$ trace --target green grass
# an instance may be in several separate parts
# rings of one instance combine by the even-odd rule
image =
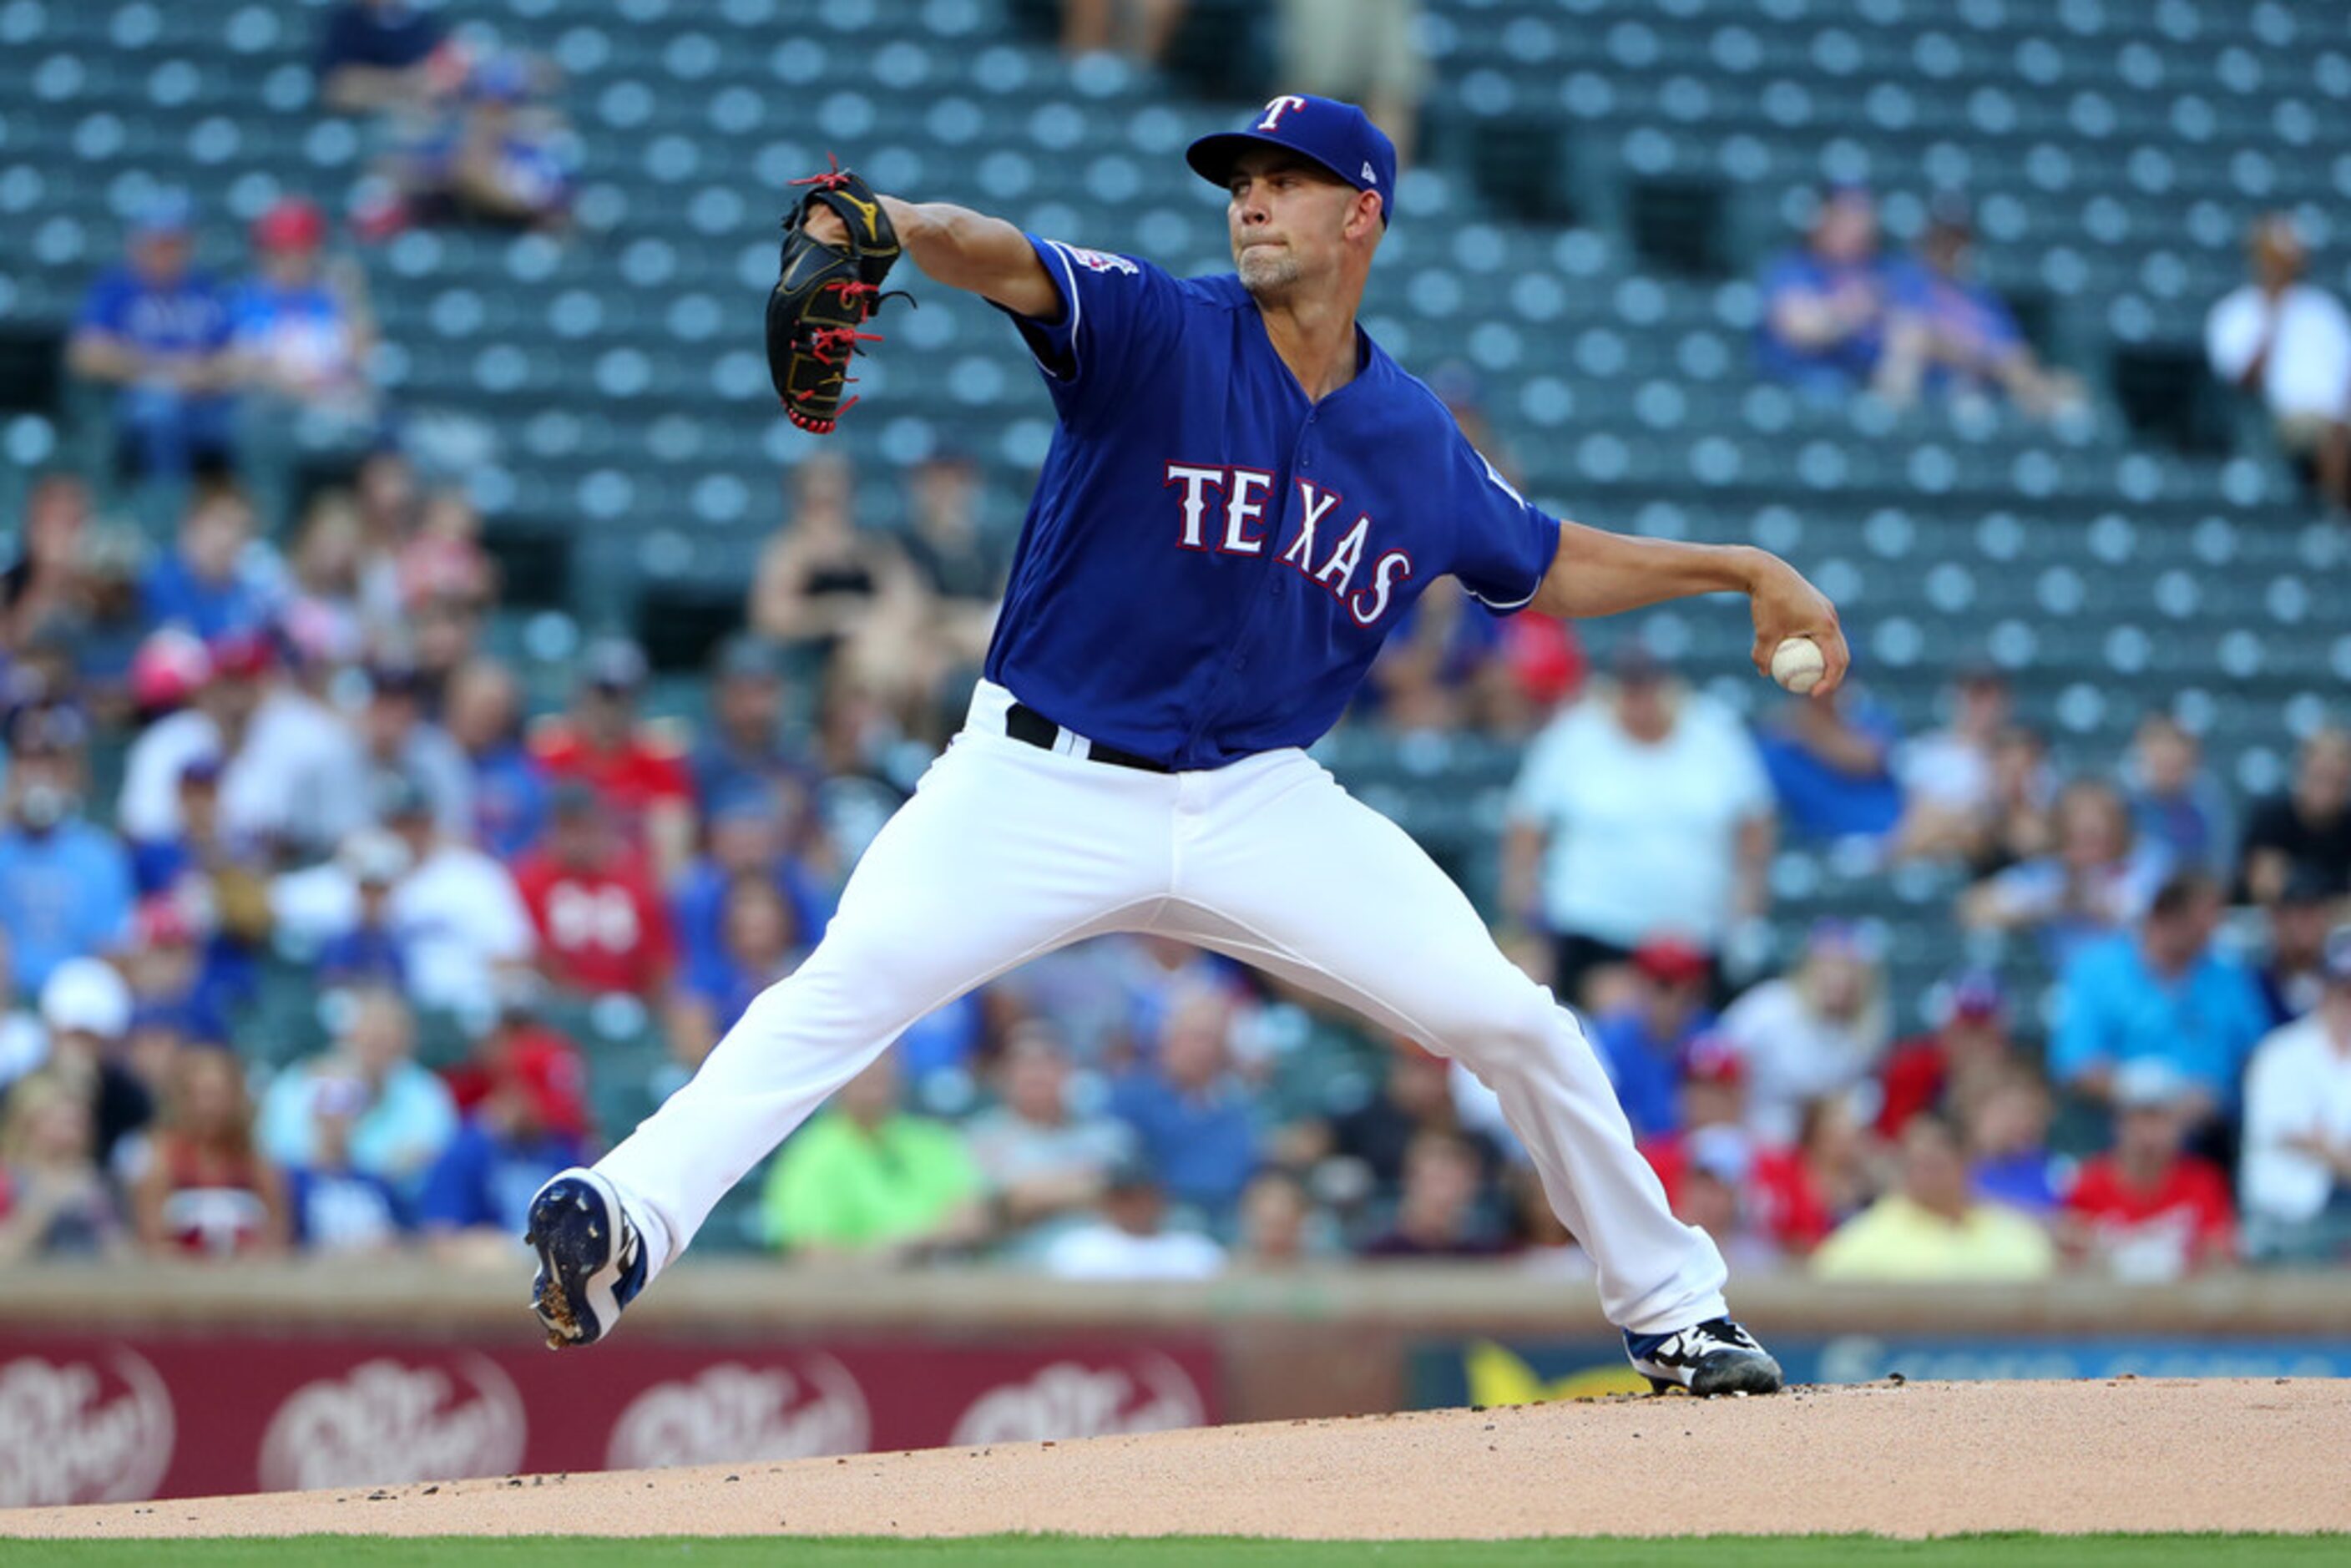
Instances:
[[[1294,1542],[1252,1539],[1170,1538],[1129,1541],[1063,1536],[1006,1536],[936,1541],[778,1537],[760,1539],[423,1538],[403,1541],[320,1535],[270,1541],[227,1540],[95,1542],[5,1542],[0,1553],[10,1568],[292,1568],[318,1562],[348,1568],[635,1568],[643,1563],[716,1568],[789,1563],[792,1568],[894,1568],[910,1563],[985,1568],[1106,1563],[1115,1568],[1208,1568],[1226,1564],[1346,1568],[1368,1560],[1422,1568],[1520,1568],[1531,1563],[1571,1563],[1579,1568],[1800,1568],[1823,1562],[1944,1565],[1970,1564],[2214,1568],[2220,1564],[2329,1564],[2345,1562],[2351,1537],[2220,1534],[2060,1537],[2015,1533],[1962,1536],[1930,1542],[1898,1542],[1866,1536],[1728,1537],[1656,1541],[1587,1538],[1489,1542]]]

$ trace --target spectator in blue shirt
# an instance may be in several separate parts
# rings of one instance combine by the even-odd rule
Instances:
[[[175,549],[158,557],[141,583],[142,613],[150,630],[173,624],[205,641],[261,629],[268,619],[267,599],[245,569],[244,553],[253,536],[255,517],[243,494],[231,484],[206,485],[195,497],[182,519]]]
[[[2002,392],[2027,415],[2043,418],[2080,406],[2084,394],[2074,377],[2043,370],[2004,299],[1969,274],[1974,233],[1964,203],[1949,197],[1940,200],[1916,256],[1896,263],[1891,271],[1892,314],[1877,391],[1897,405],[1907,404],[1924,390],[1955,398],[1982,398]]]
[[[1892,833],[1902,817],[1904,796],[1890,760],[1900,737],[1890,713],[1848,685],[1824,698],[1791,698],[1757,731],[1757,745],[1792,834],[1820,840],[1883,841]]]
[[[2048,1054],[2052,1078],[2074,1094],[2102,1105],[2110,1102],[2115,1071],[2128,1062],[2149,1058],[2163,1060],[2189,1083],[2190,1122],[2204,1122],[2234,1107],[2242,1064],[2267,1027],[2267,1014],[2253,977],[2241,964],[2210,949],[2223,903],[2218,884],[2206,873],[2191,872],[2173,876],[2158,891],[2137,932],[2110,936],[2080,951],[2062,978],[2062,1016]]]
[[[1231,1012],[1222,997],[1196,994],[1171,1012],[1151,1061],[1118,1080],[1112,1092],[1111,1113],[1134,1128],[1138,1147],[1172,1200],[1196,1209],[1213,1228],[1233,1218],[1240,1194],[1258,1166],[1259,1138],[1249,1094],[1230,1074],[1226,1034]]]
[[[830,915],[830,902],[814,873],[782,848],[784,808],[770,790],[756,786],[735,789],[709,801],[708,852],[686,868],[673,901],[674,924],[688,987],[723,992],[727,970],[726,916],[733,885],[747,876],[766,881],[784,901],[795,946],[812,946]]]
[[[1850,184],[1831,190],[1823,201],[1804,247],[1778,256],[1767,267],[1761,280],[1764,315],[1759,329],[1759,365],[1763,374],[1818,401],[1835,402],[1867,387],[1881,368],[1893,296],[1891,270],[1878,251],[1878,227],[1874,201],[1867,189]]]
[[[763,989],[793,973],[808,949],[791,906],[772,880],[756,871],[737,875],[726,887],[720,922],[720,939],[716,951],[699,955],[687,967],[682,993],[670,1010],[671,1049],[682,1065],[695,1067]]]
[[[478,1248],[488,1257],[510,1258],[514,1239],[527,1229],[528,1207],[537,1189],[557,1172],[588,1159],[585,1132],[589,1118],[575,1059],[556,1052],[513,1052],[505,1058],[489,1093],[472,1109],[430,1172],[418,1207],[422,1227],[442,1251]]]
[[[307,455],[354,460],[370,447],[381,431],[377,398],[367,370],[375,335],[362,274],[353,266],[322,267],[320,256],[327,227],[324,214],[308,200],[287,197],[256,218],[250,234],[257,268],[231,298],[232,340],[243,392],[239,449],[242,470],[268,528],[276,533],[292,526],[292,481],[297,462]]]
[[[446,688],[444,707],[444,727],[471,770],[473,814],[470,841],[495,858],[510,863],[538,840],[548,821],[550,782],[521,737],[521,692],[511,672],[498,661],[485,657],[468,661],[453,674]]]
[[[757,793],[784,824],[781,843],[791,848],[812,831],[811,802],[820,776],[811,760],[781,739],[787,686],[784,655],[774,643],[747,635],[730,640],[720,651],[714,672],[711,718],[689,761],[696,798],[705,812],[718,812],[726,802]]]
[[[529,64],[515,57],[493,56],[474,64],[465,85],[465,107],[452,125],[434,132],[397,161],[405,193],[406,218],[429,223],[469,220],[500,226],[559,231],[568,225],[573,179],[565,125],[550,110],[532,102]]]
[[[350,994],[349,1018],[338,1045],[320,1056],[294,1064],[277,1075],[262,1103],[256,1134],[262,1151],[281,1166],[316,1163],[315,1092],[319,1080],[353,1078],[366,1089],[367,1102],[349,1131],[350,1157],[356,1168],[381,1177],[404,1196],[418,1192],[456,1131],[457,1118],[450,1092],[442,1080],[413,1061],[413,1028],[409,1009],[396,992],[373,988]]]
[[[423,108],[445,92],[458,76],[457,50],[448,45],[445,27],[438,16],[410,0],[346,0],[327,17],[315,66],[322,102],[339,113],[364,113],[381,110]]]
[[[84,299],[68,349],[68,365],[79,376],[119,388],[114,406],[120,463],[129,475],[178,481],[195,472],[223,473],[232,465],[235,364],[229,353],[231,324],[226,297],[210,276],[192,269],[191,208],[184,194],[171,191],[155,197],[131,232],[128,261],[99,277]]]
[[[71,958],[102,954],[120,946],[129,934],[134,899],[130,855],[113,834],[79,818],[87,727],[78,711],[60,706],[34,706],[18,710],[8,721],[5,826],[0,826],[0,925],[16,992],[35,994],[57,966]]]
[[[1678,1095],[1685,1051],[1691,1041],[1712,1026],[1716,1017],[1707,1002],[1714,966],[1703,950],[1675,938],[1660,936],[1644,943],[1633,953],[1632,965],[1637,989],[1626,1005],[1604,1013],[1593,1021],[1593,1039],[1637,1138],[1653,1138],[1679,1129]]]
[[[2168,713],[2155,711],[2141,719],[2125,770],[2127,802],[2140,841],[2163,850],[2170,864],[2185,869],[2225,870],[2233,848],[2226,794],[2203,768],[2199,740]]]
[[[327,1076],[313,1081],[311,1159],[286,1171],[296,1246],[304,1251],[345,1254],[382,1250],[399,1244],[415,1223],[410,1205],[386,1178],[356,1166],[350,1154],[350,1131],[370,1103],[366,1085],[356,1077]]]

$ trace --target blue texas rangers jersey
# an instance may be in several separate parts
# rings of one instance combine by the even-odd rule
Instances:
[[[1056,724],[1184,769],[1218,766],[1259,751],[1312,743],[1338,719],[1390,628],[1433,580],[1450,572],[1491,609],[1515,610],[1532,599],[1556,551],[1560,524],[1522,499],[1468,444],[1440,401],[1359,330],[1355,379],[1312,404],[1272,346],[1255,302],[1234,275],[1179,280],[1146,262],[1031,237],[1064,305],[1052,323],[1014,318],[1041,367],[1061,419],[1023,528],[985,673]]]

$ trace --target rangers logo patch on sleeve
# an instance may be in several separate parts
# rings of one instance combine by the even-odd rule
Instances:
[[[1089,248],[1063,245],[1062,248],[1072,261],[1098,273],[1117,272],[1131,275],[1140,274],[1137,265],[1125,257]]]

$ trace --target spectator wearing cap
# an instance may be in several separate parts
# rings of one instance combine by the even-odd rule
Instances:
[[[391,894],[389,914],[401,946],[409,995],[420,1006],[471,1017],[488,1016],[504,983],[528,976],[537,946],[530,909],[508,868],[460,837],[440,830],[429,801],[403,775],[381,776],[376,801],[386,828],[404,848],[409,867]]]
[[[1824,697],[1792,696],[1782,702],[1758,727],[1756,742],[1783,821],[1792,836],[1839,844],[1885,845],[1898,828],[1905,810],[1903,789],[1891,763],[1901,740],[1892,712],[1849,682]]]
[[[2325,988],[2325,946],[2326,937],[2350,903],[2333,893],[2324,877],[2308,866],[2294,867],[2266,915],[2266,928],[2256,977],[2272,1030],[2306,1015],[2318,1002]]]
[[[412,866],[409,849],[400,837],[386,829],[364,829],[347,839],[337,854],[338,868],[348,876],[356,893],[356,912],[350,926],[335,934],[319,947],[314,962],[319,984],[336,988],[360,986],[406,991],[408,979],[402,944],[395,928],[392,907],[395,889]]]
[[[1862,186],[1834,187],[1820,200],[1804,246],[1774,257],[1761,275],[1763,314],[1758,335],[1758,366],[1767,378],[1785,383],[1812,401],[1837,403],[1870,386],[1882,369],[1894,296],[1893,272],[1881,252],[1875,198]]]
[[[1033,1257],[1054,1236],[1071,1228],[1102,1197],[1112,1172],[1133,1153],[1134,1137],[1130,1127],[1112,1117],[1075,1111],[1069,1050],[1053,1026],[1040,1019],[1017,1025],[1007,1040],[994,1069],[995,1104],[973,1118],[967,1127],[967,1149],[981,1176],[1006,1251],[1014,1256]]]
[[[2245,1076],[2242,1158],[2238,1184],[2243,1205],[2248,1256],[2261,1261],[2322,1262],[2351,1257],[2351,925],[2331,932],[2323,950],[2324,988],[2318,1003],[2304,1016],[2269,1033],[2254,1051]]]
[[[1808,1164],[1812,1144],[1792,1147],[1759,1136],[1745,1124],[1744,1065],[1736,1049],[1719,1035],[1700,1034],[1689,1047],[1687,1072],[1680,1087],[1677,1130],[1642,1140],[1640,1150],[1657,1174],[1675,1212],[1687,1221],[1710,1228],[1734,1214],[1733,1235],[1750,1262],[1767,1265],[1784,1255],[1807,1253],[1832,1228],[1836,1217],[1826,1195],[1844,1188]],[[1690,1174],[1700,1169],[1729,1191],[1690,1195]],[[1818,1150],[1825,1158],[1834,1155],[1825,1135]]]
[[[814,792],[820,779],[810,758],[784,740],[782,731],[788,684],[782,651],[753,637],[731,638],[719,651],[714,671],[710,722],[689,761],[695,798],[705,813],[716,813],[726,802],[756,794],[778,818],[783,843],[800,849],[816,837],[812,818]]]
[[[413,1228],[413,1210],[407,1198],[381,1174],[360,1168],[351,1155],[351,1134],[371,1101],[367,1085],[356,1076],[328,1074],[311,1080],[311,1124],[308,1161],[290,1166],[285,1173],[294,1246],[304,1253],[350,1255],[382,1252],[399,1247]]]
[[[214,962],[212,924],[214,912],[195,900],[184,904],[171,895],[160,894],[141,900],[134,915],[133,936],[120,961],[141,1013],[167,1018],[190,1040],[214,1044],[228,1044],[232,1034],[231,1019],[236,1007],[246,998],[256,974],[249,964]]]
[[[568,225],[574,179],[568,129],[559,112],[535,101],[530,61],[509,54],[491,54],[471,62],[463,78],[460,110],[453,118],[431,126],[391,162],[390,170],[399,192],[396,211],[366,214],[363,228],[373,237],[408,221],[430,225],[465,223],[559,234]]]
[[[335,112],[350,114],[388,110],[420,110],[446,94],[463,76],[462,51],[449,39],[444,20],[434,10],[408,0],[344,0],[325,17],[314,66],[321,100]]]
[[[134,841],[131,846],[135,880],[142,908],[154,902],[178,911],[201,912],[202,964],[211,991],[231,1004],[250,996],[259,984],[259,965],[275,927],[265,846],[227,829],[220,803],[221,758],[206,754],[192,759],[181,773],[178,794],[179,831],[171,838]]]
[[[137,1166],[144,1146],[142,1135],[153,1119],[161,1079],[151,1082],[136,1070],[125,1048],[125,1037],[135,1019],[131,990],[116,969],[98,959],[79,958],[59,966],[40,990],[39,1011],[45,1036],[37,1063],[40,1071],[68,1087],[87,1103],[93,1124],[93,1155],[100,1166],[119,1176]]]
[[[628,841],[649,851],[654,866],[666,878],[687,864],[696,831],[692,778],[677,739],[662,728],[638,722],[636,705],[649,673],[643,653],[624,638],[608,637],[592,640],[581,653],[569,712],[532,727],[531,753],[552,779],[583,784]]]
[[[224,474],[233,465],[235,362],[229,351],[232,326],[226,294],[208,273],[191,268],[193,213],[185,193],[168,190],[152,196],[130,231],[127,260],[99,277],[83,300],[68,349],[68,364],[76,375],[116,389],[113,406],[117,465],[125,476],[165,481],[160,498],[193,473]]]
[[[2182,868],[2225,872],[2232,842],[2229,830],[2230,810],[2226,793],[2203,765],[2200,746],[2196,737],[2172,715],[2157,709],[2143,716],[2124,768],[2126,799],[2139,841],[2162,852],[2168,863]]]
[[[77,709],[42,704],[19,709],[6,721],[7,769],[0,803],[5,803],[5,825],[0,825],[0,925],[16,989],[37,991],[58,966],[74,957],[113,951],[129,936],[134,887],[130,857],[115,836],[79,815],[86,779],[87,724]]]
[[[151,1254],[219,1260],[272,1255],[287,1249],[291,1228],[283,1175],[256,1145],[253,1113],[242,1063],[225,1049],[197,1049],[182,1051],[171,1064],[170,1080],[147,1163],[131,1187],[131,1205],[140,1242]]]
[[[2351,508],[2351,316],[2334,297],[2305,280],[2307,251],[2289,215],[2275,212],[2258,218],[2248,237],[2251,280],[2218,301],[2208,316],[2205,328],[2206,352],[2213,372],[2231,386],[2259,397],[2267,410],[2281,450],[2310,471],[2323,497],[2336,508]]]
[[[1902,1134],[1899,1186],[1835,1229],[1812,1256],[1811,1272],[1819,1280],[1928,1283],[2022,1282],[2047,1279],[2055,1270],[2058,1254],[2042,1225],[2017,1210],[1975,1197],[1959,1134],[1947,1120],[1932,1113],[1913,1117]]]
[[[321,1054],[293,1064],[275,1076],[263,1100],[258,1124],[259,1145],[269,1157],[283,1166],[313,1166],[318,1160],[314,1108],[320,1082],[351,1080],[364,1092],[365,1103],[348,1130],[351,1166],[381,1178],[404,1196],[413,1197],[455,1132],[457,1118],[452,1096],[441,1079],[413,1061],[413,1020],[406,1003],[391,989],[373,988],[350,993],[346,1019],[337,1041]]]
[[[1908,405],[1923,391],[1959,401],[1982,401],[2001,393],[2030,418],[2045,419],[2079,411],[2085,396],[2077,377],[2043,367],[2001,296],[1972,276],[1973,226],[1964,200],[1949,194],[1938,200],[1915,255],[1892,264],[1885,361],[1876,383],[1880,393],[1897,407]]]
[[[759,993],[795,972],[811,945],[797,923],[793,905],[769,877],[753,872],[736,878],[726,888],[720,916],[720,937],[717,952],[689,967],[667,1013],[672,1056],[687,1070],[697,1067],[726,1030],[737,1020]]]
[[[1635,642],[1617,653],[1613,679],[1562,713],[1534,738],[1510,799],[1503,872],[1503,907],[1514,915],[1531,913],[1554,941],[1553,987],[1562,1000],[1580,1002],[1585,979],[1597,966],[1620,962],[1649,936],[1671,933],[1718,956],[1733,928],[1765,913],[1775,825],[1770,785],[1753,743],[1734,716],[1677,680],[1646,647]]]
[[[141,583],[142,612],[148,627],[178,626],[207,641],[233,633],[255,632],[266,622],[268,612],[263,594],[246,569],[246,551],[254,538],[255,516],[242,490],[222,480],[200,487],[182,517],[175,548],[157,558]]]
[[[1978,1196],[2038,1217],[2047,1217],[2060,1203],[2056,1165],[2049,1145],[2053,1107],[2047,1086],[2038,1072],[2020,1065],[2010,1065],[1969,1101],[1959,1117],[1970,1160],[1970,1178]]]
[[[510,1036],[496,1053],[483,1058],[484,1086],[426,1180],[419,1205],[421,1226],[435,1251],[445,1257],[511,1262],[517,1239],[528,1229],[528,1210],[534,1193],[557,1172],[589,1159],[585,1074],[578,1052],[560,1047],[551,1049],[526,1036]]]
[[[1939,1110],[1964,1122],[1970,1106],[2015,1061],[2006,998],[1996,976],[1985,970],[1960,975],[1929,1002],[1937,1022],[1930,1032],[1897,1042],[1889,1052],[1878,1076],[1878,1111],[1874,1128],[1880,1137],[1895,1139],[1912,1115]]]
[[[2339,895],[2351,891],[2351,730],[2328,727],[2313,732],[2302,743],[2291,788],[2255,804],[2247,823],[2239,860],[2240,895],[2264,905],[2275,901],[2296,864],[2308,867],[2329,891]]]
[[[134,841],[164,840],[180,833],[179,779],[192,759],[220,758],[222,827],[231,835],[266,846],[273,861],[329,854],[346,834],[367,821],[368,800],[351,781],[361,777],[358,736],[341,716],[279,676],[276,645],[265,635],[241,632],[214,640],[183,674],[193,686],[192,705],[147,727],[130,747],[117,818]]]
[[[57,1076],[41,1072],[17,1082],[0,1102],[0,1269],[31,1259],[120,1260],[128,1251],[129,1234],[103,1169],[95,1157],[93,1113],[87,1096]]]
[[[1194,1229],[1169,1227],[1166,1195],[1149,1162],[1131,1156],[1116,1164],[1106,1176],[1093,1218],[1061,1233],[1045,1248],[1039,1265],[1048,1277],[1064,1280],[1151,1281],[1207,1279],[1223,1272],[1227,1260],[1221,1246]]]
[[[253,222],[250,237],[258,267],[231,298],[233,348],[242,390],[239,447],[243,472],[254,488],[258,508],[273,532],[291,527],[293,470],[304,457],[350,460],[379,436],[377,395],[367,371],[376,334],[363,275],[355,266],[321,264],[328,223],[319,207],[306,199],[290,197],[279,200]]]
[[[459,666],[449,680],[444,701],[444,724],[469,769],[474,817],[469,839],[495,857],[508,862],[524,853],[543,831],[547,816],[549,781],[544,769],[521,740],[521,694],[511,670],[495,659],[475,658]]]
[[[2066,1197],[2059,1236],[2069,1261],[2096,1269],[2131,1283],[2164,1283],[2232,1262],[2236,1249],[2236,1222],[2227,1177],[2220,1166],[2187,1152],[2187,1084],[2171,1067],[2157,1059],[2142,1059],[2118,1070],[2114,1079],[2115,1141],[2112,1149],[2084,1162]]]
[[[1718,1031],[1741,1054],[1746,1065],[1749,1124],[1768,1138],[1783,1144],[1796,1137],[1802,1104],[1822,1096],[1844,1094],[1872,1079],[1888,1042],[1890,1022],[1877,943],[1871,936],[1853,926],[1824,921],[1813,927],[1800,962],[1792,972],[1753,987],[1724,1011]]]
[[[909,1261],[942,1249],[960,1249],[986,1239],[987,1220],[983,1184],[958,1128],[900,1108],[900,1080],[893,1055],[886,1051],[840,1090],[830,1105],[789,1139],[769,1167],[760,1201],[767,1243],[802,1260],[821,1260],[857,1257],[889,1262]]]
[[[1964,669],[1947,691],[1948,722],[1944,727],[1905,742],[1895,753],[1895,767],[1906,804],[1893,849],[1897,858],[1967,862],[1978,860],[1989,847],[1996,827],[1995,747],[2011,717],[2011,697],[2005,678],[1987,665]]]
[[[1592,1036],[1637,1139],[1670,1133],[1677,1124],[1676,1092],[1688,1044],[1712,1026],[1716,1019],[1707,1001],[1712,968],[1706,954],[1695,946],[1666,935],[1643,941],[1631,956],[1635,986],[1626,1002],[1593,1020]]]
[[[447,732],[426,717],[423,673],[411,661],[397,657],[379,660],[367,673],[369,695],[358,726],[361,743],[360,788],[368,776],[393,773],[409,780],[424,794],[440,833],[462,841],[470,839],[473,829],[472,774],[464,752]]]
[[[1768,1271],[1777,1267],[1785,1255],[1753,1196],[1762,1153],[1752,1135],[1740,1126],[1713,1125],[1700,1128],[1678,1143],[1680,1157],[1669,1192],[1674,1214],[1682,1221],[1707,1232],[1729,1265],[1743,1271]]]
[[[620,841],[594,789],[578,779],[563,779],[554,789],[550,823],[543,842],[516,867],[515,883],[536,929],[540,973],[551,983],[577,994],[626,993],[651,999],[668,983],[674,963],[674,945],[666,908],[641,856]]]
[[[2008,868],[1970,887],[1961,898],[1958,915],[1963,926],[1980,931],[2030,933],[2037,938],[2051,965],[2061,968],[2083,949],[2128,926],[2173,868],[2160,847],[2138,841],[2119,790],[2104,779],[2084,779],[2068,785],[2058,800],[2054,844],[2049,852]]]
[[[2150,1059],[2166,1061],[2182,1077],[2189,1120],[2199,1126],[2236,1106],[2238,1080],[2249,1052],[2264,1031],[2265,1013],[2257,984],[2242,965],[2215,950],[2211,942],[2223,907],[2219,886],[2204,873],[2174,875],[2158,891],[2137,931],[2121,933],[2085,946],[2067,967],[2061,978],[2061,1015],[2049,1051],[2049,1070],[2059,1086],[2097,1105],[2110,1104],[2117,1071],[2131,1062]]]

